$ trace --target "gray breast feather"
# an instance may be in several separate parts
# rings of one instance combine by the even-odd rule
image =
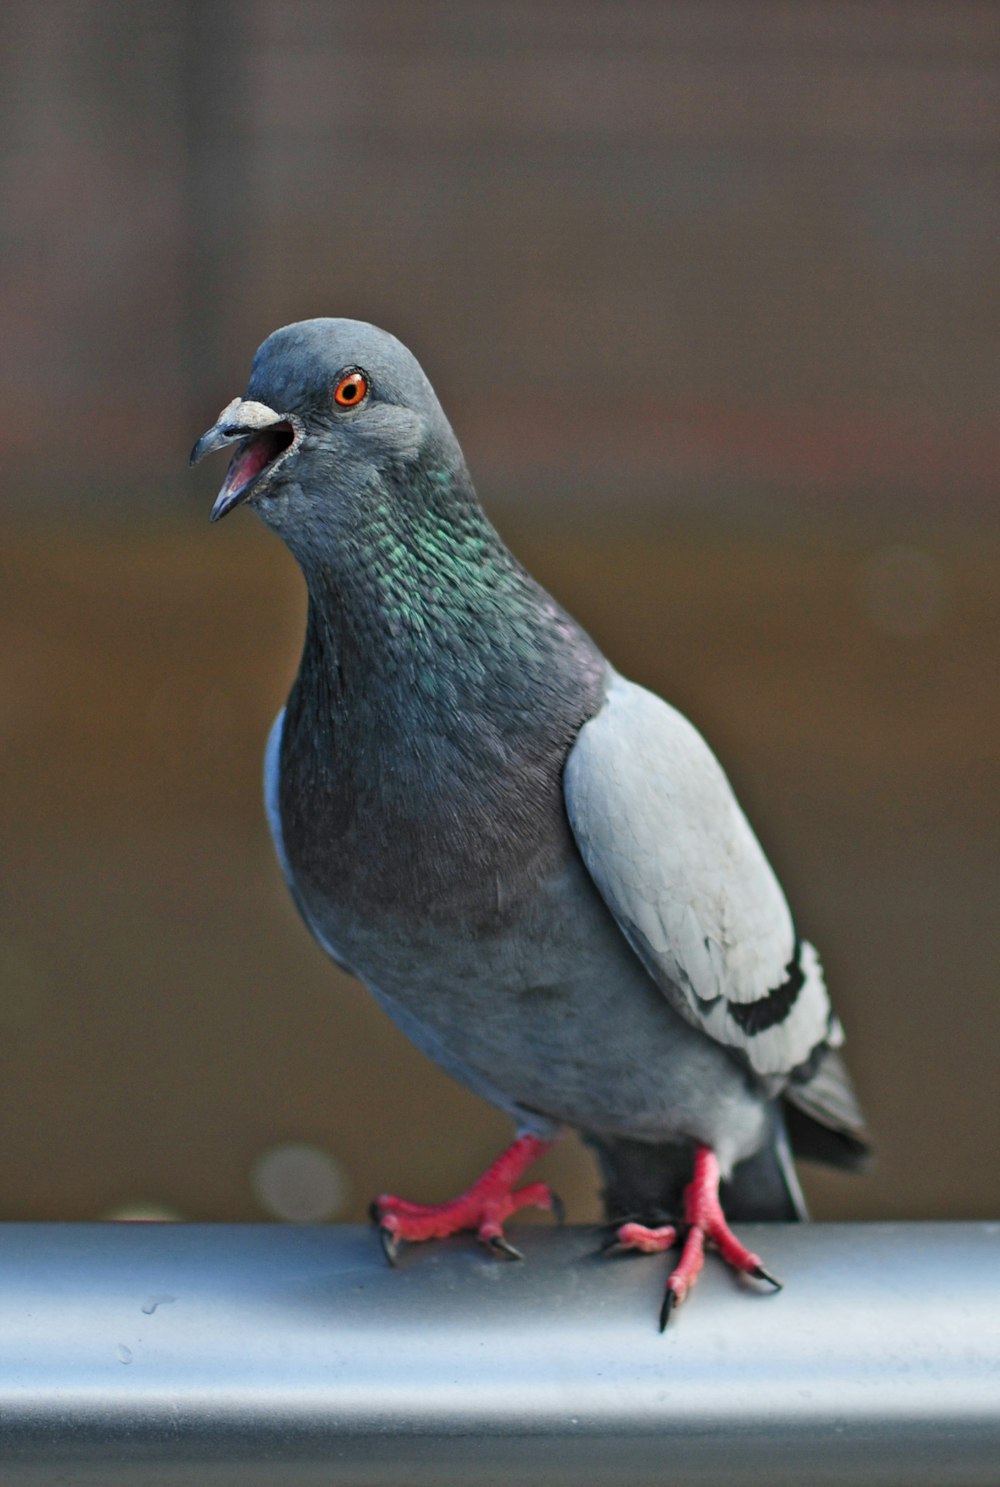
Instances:
[[[285,712],[284,707],[278,713],[271,728],[265,748],[263,786],[265,811],[275,850],[286,883],[295,904],[310,930],[333,961],[342,968],[350,971],[351,967],[315,921],[297,888],[295,877],[290,865],[284,841],[280,809],[281,744]]]
[[[564,787],[568,816],[586,866],[627,937],[677,1011],[720,1043],[742,1052],[759,1076],[785,1076],[806,1062],[817,1044],[841,1042],[841,1030],[831,1014],[818,957],[810,944],[798,941],[785,897],[719,763],[694,727],[664,700],[615,675],[602,710],[582,728],[565,766]]]

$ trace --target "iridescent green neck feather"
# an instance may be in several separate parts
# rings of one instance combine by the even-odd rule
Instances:
[[[504,856],[510,841],[529,851],[540,821],[561,813],[561,769],[580,726],[596,711],[604,694],[606,664],[591,640],[516,561],[482,511],[463,467],[430,462],[395,485],[382,477],[369,483],[349,513],[302,562],[309,588],[309,616],[300,671],[288,702],[282,753],[282,812],[303,857],[302,871],[318,880],[336,871],[337,843],[349,852],[357,832],[384,839],[395,863],[431,861],[459,874],[475,874],[477,861]],[[387,877],[385,893],[412,898],[419,888]],[[450,851],[425,852],[428,840],[449,841]]]

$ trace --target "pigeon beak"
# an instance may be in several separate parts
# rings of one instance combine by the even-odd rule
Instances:
[[[213,506],[210,519],[214,523],[247,498],[258,476],[294,443],[297,431],[287,417],[258,402],[236,398],[222,410],[216,422],[197,442],[191,452],[189,463],[194,465],[207,455],[237,441],[244,441],[231,462],[222,488]]]

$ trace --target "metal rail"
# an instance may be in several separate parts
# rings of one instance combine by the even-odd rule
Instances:
[[[787,1283],[781,1295],[765,1294],[734,1278],[711,1256],[698,1290],[661,1337],[655,1327],[665,1269],[664,1258],[599,1259],[593,1230],[523,1230],[526,1264],[500,1263],[461,1239],[412,1250],[396,1272],[386,1268],[373,1233],[353,1226],[0,1225],[0,1479],[5,1487],[45,1484],[157,1487],[319,1487],[422,1487],[585,1484],[862,1484],[866,1487],[963,1487],[1000,1482],[1000,1224],[744,1226],[743,1235]]]

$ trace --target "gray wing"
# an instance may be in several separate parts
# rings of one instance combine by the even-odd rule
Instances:
[[[565,766],[564,789],[568,817],[586,866],[629,941],[675,1009],[712,1038],[744,1056],[753,1071],[779,1089],[825,1048],[840,1045],[844,1034],[831,1010],[818,957],[810,943],[798,941],[785,897],[719,763],[694,727],[664,700],[616,675],[603,708],[580,732]]]

